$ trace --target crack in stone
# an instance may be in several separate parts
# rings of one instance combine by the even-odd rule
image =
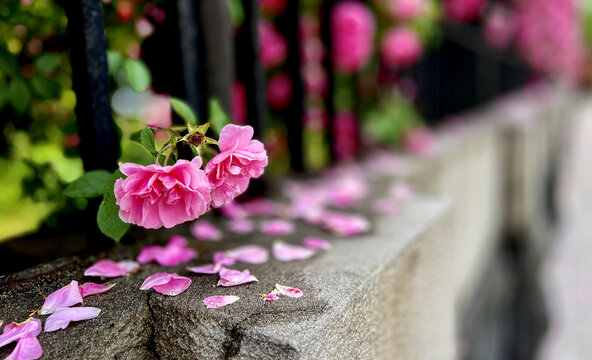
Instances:
[[[157,322],[154,310],[151,305],[150,298],[151,300],[151,292],[147,292],[147,305],[151,316],[150,327],[151,328],[150,341],[148,345],[148,348],[154,353],[155,357],[159,360],[161,360],[161,357],[157,350],[156,343],[156,322]]]

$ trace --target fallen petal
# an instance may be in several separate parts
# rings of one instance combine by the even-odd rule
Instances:
[[[319,237],[305,237],[303,240],[303,244],[305,247],[326,250],[330,250],[332,246],[331,243],[324,239]]]
[[[189,278],[180,276],[175,273],[158,273],[147,277],[141,286],[139,290],[149,290],[150,288],[154,288],[154,290],[162,294],[172,296],[178,295],[185,291],[191,284],[193,282]]]
[[[269,251],[261,246],[255,245],[245,245],[232,250],[226,251],[226,256],[233,258],[238,261],[247,263],[252,264],[260,264],[265,263],[268,259],[269,255]]]
[[[239,296],[214,296],[204,299],[203,301],[207,308],[218,308],[224,306],[229,305],[239,300]]]
[[[125,270],[127,274],[131,273],[137,270],[140,266],[141,265],[137,262],[132,260],[124,260],[117,262],[117,266],[118,265]]]
[[[193,223],[190,228],[191,233],[199,240],[206,241],[219,241],[222,237],[222,232],[215,226],[211,223],[207,221],[203,220],[198,221]]]
[[[21,338],[14,349],[11,353],[5,360],[35,360],[40,358],[43,354],[43,350],[39,342],[36,337],[32,336],[26,336],[28,337]]]
[[[111,284],[107,285],[106,286],[90,282],[88,282],[81,285],[79,286],[80,292],[80,294],[83,298],[87,296],[99,294],[103,293],[108,291],[115,286],[115,284]]]
[[[219,273],[220,279],[217,285],[226,287],[239,285],[251,282],[257,282],[258,280],[252,275],[251,275],[249,270],[240,271],[238,270],[222,268]]]
[[[290,234],[294,232],[294,224],[290,221],[279,219],[275,219],[277,220],[272,220],[262,221],[260,226],[260,230],[264,233],[270,235],[285,235]]]
[[[299,297],[303,296],[303,292],[298,288],[289,287],[284,285],[276,284],[276,288],[279,292],[282,295],[294,298],[299,298]]]
[[[341,236],[354,236],[369,231],[371,227],[369,221],[363,217],[349,214],[332,212],[333,213],[326,213],[323,222],[323,227],[327,230]]]
[[[68,285],[67,285],[47,296],[43,305],[40,311],[40,315],[47,315],[51,314],[57,310],[58,308],[67,307],[84,302],[81,295],[81,290],[79,289],[77,281],[73,281]]]
[[[225,253],[221,251],[218,251],[213,254],[213,261],[214,265],[219,266],[230,266],[234,265],[236,261],[234,257],[230,257]]]
[[[272,246],[273,255],[277,260],[286,262],[296,260],[302,260],[307,259],[311,257],[315,254],[315,250],[295,245],[291,245],[277,239]]]
[[[44,331],[49,332],[55,331],[60,329],[64,329],[68,326],[71,321],[78,321],[87,320],[95,318],[100,314],[101,310],[97,308],[91,307],[73,307],[71,308],[62,308],[58,309],[51,315],[46,319]]]
[[[157,245],[151,245],[143,248],[142,249],[136,259],[140,264],[146,264],[155,261],[156,255],[156,254],[160,252],[162,247]]]
[[[3,333],[0,337],[0,348],[14,341],[17,341],[25,337],[35,337],[40,334],[41,330],[41,320],[33,318],[30,318],[25,321],[21,323],[17,323],[13,322],[5,326]]]
[[[179,235],[173,235],[169,240],[166,246],[151,245],[143,248],[137,258],[137,261],[143,264],[154,261],[163,266],[177,266],[181,263],[188,262],[199,255],[194,249],[187,247],[188,242],[185,238]]]
[[[206,265],[193,267],[189,267],[186,269],[194,273],[201,274],[216,274],[220,272],[221,266],[218,266],[213,264],[210,264]]]
[[[255,224],[252,220],[240,218],[236,218],[238,219],[232,219],[227,222],[227,229],[232,232],[239,234],[247,234],[253,232],[255,228]]]
[[[126,275],[128,271],[117,263],[111,260],[105,259],[100,260],[86,270],[84,273],[85,276],[94,276],[107,277],[111,278],[114,277],[118,277]]]
[[[277,300],[279,299],[279,295],[277,293],[273,292],[269,294],[260,294],[260,295],[264,301],[272,302]]]

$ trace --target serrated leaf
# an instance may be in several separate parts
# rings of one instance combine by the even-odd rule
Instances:
[[[210,120],[211,126],[214,131],[219,134],[224,126],[231,123],[227,115],[222,108],[218,100],[216,99],[211,99],[209,104],[209,108]]]
[[[137,92],[142,92],[146,90],[150,85],[152,81],[151,75],[150,71],[147,66],[142,60],[134,59],[126,59],[123,65],[123,68],[131,87]]]
[[[154,138],[154,130],[147,127],[135,133],[131,136],[131,140],[138,142],[152,154],[157,153]]]
[[[97,223],[102,233],[117,242],[122,238],[129,229],[130,225],[122,221],[119,216],[119,207],[116,203],[116,199],[114,193],[114,185],[117,179],[118,179],[124,176],[119,170],[115,171],[106,185],[103,200],[100,205],[97,215]]]
[[[67,186],[64,190],[64,195],[73,198],[92,198],[104,195],[106,186],[111,178],[112,174],[105,170],[94,170],[88,172]]]
[[[174,112],[180,116],[186,123],[190,124],[197,125],[197,117],[189,105],[184,101],[180,99],[174,97],[170,97],[169,100]]]

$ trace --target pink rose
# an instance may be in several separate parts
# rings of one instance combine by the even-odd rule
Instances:
[[[261,64],[266,69],[270,69],[284,62],[286,59],[288,52],[288,47],[285,39],[276,29],[272,22],[266,21],[260,21],[258,28],[260,55]]]
[[[282,110],[286,108],[289,104],[292,97],[292,82],[289,76],[285,72],[281,72],[272,76],[269,80],[266,87],[266,92],[267,102],[270,108],[274,110]]]
[[[352,73],[361,69],[369,60],[372,55],[375,31],[375,25],[373,15],[367,6],[357,1],[345,1],[339,3],[335,6],[331,15],[332,41],[333,64],[337,70],[346,73]]]
[[[247,188],[251,177],[256,178],[262,175],[268,163],[267,155],[263,144],[257,140],[252,140],[254,131],[252,127],[248,126],[239,126],[230,124],[224,127],[220,133],[219,146],[221,153],[217,155],[209,161],[205,168],[205,172],[209,180],[212,187],[212,206],[216,207],[220,207],[229,203],[238,195],[244,192]]]
[[[132,163],[125,163],[120,166],[120,170],[127,178],[117,180],[114,187],[115,197],[120,208],[119,215],[124,222],[135,224],[147,228],[159,228],[163,226],[169,228],[181,223],[198,218],[208,210],[211,202],[210,185],[205,173],[201,168],[202,162],[201,157],[195,157],[192,161],[180,160],[172,166],[166,166],[154,165],[144,166]]]
[[[384,61],[391,66],[396,67],[405,67],[411,65],[419,60],[423,52],[423,47],[418,36],[413,30],[402,27],[389,29],[382,42],[381,50],[381,54]]]

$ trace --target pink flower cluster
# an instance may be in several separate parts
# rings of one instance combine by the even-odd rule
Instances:
[[[507,6],[497,3],[492,5],[486,15],[483,29],[485,41],[493,48],[498,50],[502,50],[508,47],[514,39],[517,29],[517,25],[514,12]]]
[[[487,0],[444,0],[444,9],[446,13],[450,18],[460,22],[472,22],[476,20],[480,17],[482,12],[485,7]]]
[[[331,16],[333,64],[337,71],[349,74],[358,71],[367,64],[371,57],[374,49],[375,23],[372,13],[367,6],[360,2],[349,0],[347,1],[339,2],[333,9]]]
[[[265,20],[260,22],[258,27],[260,58],[261,63],[265,69],[268,70],[282,64],[286,60],[288,53],[288,47],[285,39],[276,29],[272,22]]]
[[[390,66],[400,68],[408,66],[413,64],[419,60],[423,53],[423,46],[419,37],[413,30],[405,27],[394,27],[389,29],[382,41],[381,50],[382,59]]]
[[[121,164],[120,170],[128,178],[116,180],[114,191],[120,209],[119,216],[125,222],[148,228],[172,227],[183,222],[196,219],[209,210],[210,206],[219,207],[229,203],[247,189],[250,179],[260,177],[268,163],[267,155],[262,143],[253,139],[253,129],[249,126],[227,125],[222,129],[219,140],[220,153],[210,160],[202,171],[202,159],[196,156],[192,161],[182,160],[171,166],[150,165],[146,166],[130,163]]]

